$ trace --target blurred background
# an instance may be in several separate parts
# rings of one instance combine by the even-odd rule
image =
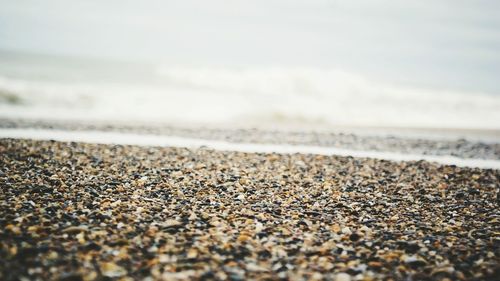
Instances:
[[[162,123],[166,124],[308,129],[350,126],[424,128],[500,129],[500,2],[480,0],[405,1],[371,0],[364,1],[332,0],[177,1],[73,0],[0,0],[0,117],[21,118]]]

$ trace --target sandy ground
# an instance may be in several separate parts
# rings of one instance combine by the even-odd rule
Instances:
[[[405,280],[492,280],[500,274],[499,171],[440,166],[424,162],[394,162],[369,159],[296,154],[291,155],[220,152],[204,149],[190,149],[102,145],[41,141],[2,139],[0,143],[0,280],[30,279],[97,280],[122,279],[156,280],[197,279],[238,280],[249,279],[334,280],[363,280],[382,279]]]

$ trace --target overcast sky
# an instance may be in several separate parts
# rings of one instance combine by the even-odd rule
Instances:
[[[500,93],[500,1],[467,0],[409,0],[405,1],[371,0],[364,1],[276,0],[228,1],[100,0],[73,1],[69,0],[0,0],[0,49],[21,50],[43,53],[116,58],[122,59],[160,61],[174,64],[197,65],[306,66],[339,68],[390,81],[453,89]]]

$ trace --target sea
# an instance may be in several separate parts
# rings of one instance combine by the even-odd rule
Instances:
[[[385,82],[358,74],[335,68],[276,66],[245,66],[220,67],[197,65],[185,66],[151,62],[121,61],[97,58],[45,55],[29,53],[1,51],[0,56],[0,117],[59,120],[138,122],[185,125],[205,125],[219,127],[294,128],[298,129],[331,128],[342,126],[425,128],[500,129],[500,94],[484,92],[444,90],[440,88],[420,87]]]

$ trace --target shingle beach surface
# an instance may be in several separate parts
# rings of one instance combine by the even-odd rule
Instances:
[[[360,131],[345,132],[304,130],[294,131],[256,129],[217,129],[209,127],[179,127],[163,124],[128,124],[107,122],[100,124],[99,123],[56,121],[6,119],[0,117],[0,129],[44,129],[82,132],[89,131],[129,133],[136,134],[172,136],[208,140],[226,141],[230,143],[249,143],[272,144],[305,145],[324,147],[330,147],[362,151],[378,151],[421,155],[452,156],[460,158],[489,159],[500,160],[500,132],[492,130],[494,141],[487,142],[474,140],[474,137],[465,139],[461,138],[446,139],[423,136],[418,137],[402,132],[398,134],[385,133],[379,134],[360,134]],[[445,130],[439,130],[439,134],[444,134]]]
[[[0,139],[0,280],[110,280],[177,280],[209,279],[228,280],[379,280],[494,280],[500,276],[500,171],[443,166],[425,162],[395,162],[347,157],[296,154],[288,155],[214,151],[206,149],[185,149]]]

